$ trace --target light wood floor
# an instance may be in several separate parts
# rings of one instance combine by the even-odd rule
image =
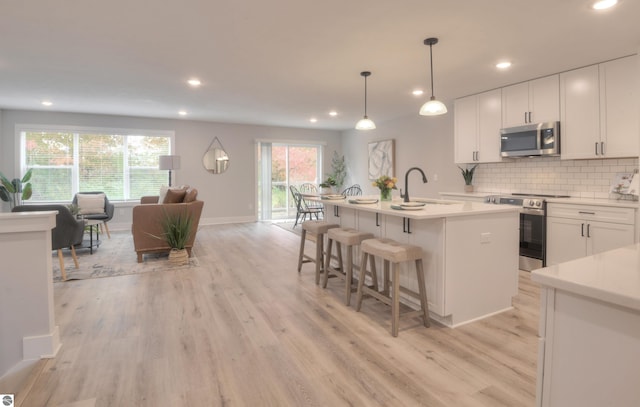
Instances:
[[[305,264],[300,275],[296,271],[298,236],[271,224],[253,223],[204,227],[199,231],[195,250],[200,266],[186,270],[67,282],[55,284],[55,314],[63,345],[57,357],[42,363],[40,371],[21,406],[361,406],[533,406],[535,401],[538,306],[538,289],[525,272],[520,272],[520,293],[514,300],[514,310],[451,330],[434,323],[430,329],[422,327],[419,320],[402,320],[398,339],[389,334],[389,308],[369,298],[360,313],[342,303],[341,282],[333,279],[325,291],[314,284],[313,264]]]

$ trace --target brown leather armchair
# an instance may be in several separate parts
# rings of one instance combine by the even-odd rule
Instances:
[[[137,260],[140,264],[143,260],[143,255],[147,253],[169,252],[171,249],[164,239],[157,238],[163,234],[162,226],[163,220],[167,215],[180,214],[187,214],[191,216],[193,229],[186,247],[190,257],[195,239],[204,203],[203,201],[197,200],[197,191],[193,190],[189,195],[188,202],[160,204],[158,202],[159,196],[152,197],[148,196],[141,198],[141,204],[133,207],[132,216],[132,231],[135,250],[137,254]]]

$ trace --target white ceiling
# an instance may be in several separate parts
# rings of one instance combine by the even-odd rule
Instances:
[[[634,53],[640,49],[640,0],[620,0],[618,7],[601,13],[590,9],[591,0],[267,0],[109,0],[1,0],[0,5],[0,109],[49,110],[169,118],[176,118],[181,108],[189,112],[186,119],[347,130],[363,115],[364,82],[358,73],[368,69],[368,114],[376,123],[416,113],[429,94],[429,47],[422,44],[425,38],[436,35],[441,41],[433,47],[436,96],[450,106],[454,98]],[[498,72],[494,65],[501,59],[511,59],[513,66],[508,72]],[[193,76],[200,78],[204,84],[198,90],[187,87],[186,80]],[[425,89],[425,96],[417,98],[410,94],[416,86]],[[54,102],[48,109],[40,104],[44,98]],[[332,119],[327,113],[335,108],[340,114]],[[319,119],[314,125],[308,121],[313,115]]]

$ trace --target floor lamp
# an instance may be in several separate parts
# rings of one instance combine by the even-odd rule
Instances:
[[[180,156],[176,155],[160,155],[159,158],[159,170],[169,170],[169,186],[171,186],[171,174],[172,170],[180,169]]]

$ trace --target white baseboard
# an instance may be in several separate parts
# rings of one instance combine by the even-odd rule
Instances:
[[[23,338],[23,359],[28,360],[46,358],[54,358],[61,346],[58,326],[55,326],[51,333],[44,335],[32,336]]]

